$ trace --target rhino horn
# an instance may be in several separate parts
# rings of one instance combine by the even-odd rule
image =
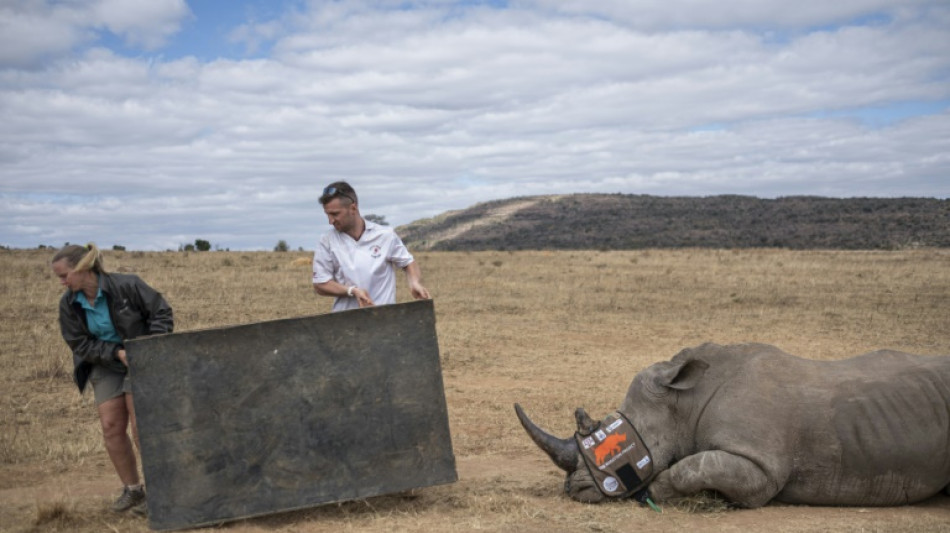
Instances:
[[[562,439],[549,434],[533,423],[524,412],[520,405],[515,403],[514,407],[520,422],[534,442],[551,457],[552,461],[559,467],[569,473],[576,471],[579,451],[576,441],[572,438]]]

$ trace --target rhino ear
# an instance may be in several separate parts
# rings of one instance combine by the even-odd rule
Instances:
[[[660,372],[657,378],[657,383],[661,386],[681,391],[691,389],[697,385],[704,375],[709,366],[705,361],[693,359],[683,362],[675,363]]]

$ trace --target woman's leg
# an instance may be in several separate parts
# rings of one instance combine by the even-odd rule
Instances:
[[[126,407],[126,411],[128,414],[132,437],[135,447],[141,452],[136,420],[134,409],[134,405],[133,398],[131,393],[124,394]]]
[[[123,394],[99,404],[98,409],[106,449],[116,471],[123,484],[127,486],[139,485],[139,478],[135,453],[130,439],[127,432],[130,420],[130,411],[128,407],[131,401],[131,395]]]
[[[128,392],[124,394],[127,412],[129,416],[129,420],[131,428],[132,438],[136,448],[141,452],[141,448],[137,428],[133,399],[132,394]],[[148,514],[146,502],[143,500],[130,509],[133,514],[144,516]]]

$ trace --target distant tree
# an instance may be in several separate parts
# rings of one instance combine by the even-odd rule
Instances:
[[[190,243],[184,245],[179,248],[179,251],[190,252],[196,251],[195,250],[195,245]]]
[[[289,250],[289,246],[285,240],[279,240],[277,244],[274,248],[274,251],[279,252],[286,252]]]
[[[385,216],[373,214],[368,214],[364,216],[364,219],[381,225],[388,226],[388,222],[385,220]]]
[[[116,244],[111,248],[115,251],[126,251],[126,247],[121,245]]]
[[[209,241],[201,239],[196,239],[194,244],[194,248],[198,251],[209,251],[211,248],[211,244]]]

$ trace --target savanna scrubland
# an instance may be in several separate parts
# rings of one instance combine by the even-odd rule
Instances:
[[[628,501],[595,506],[570,501],[562,492],[563,475],[524,434],[511,407],[519,401],[539,424],[565,437],[573,431],[573,408],[583,406],[595,417],[617,408],[633,375],[652,363],[670,358],[682,348],[703,343],[765,342],[810,359],[838,359],[881,348],[950,356],[950,249],[933,248],[887,251],[793,251],[781,249],[692,249],[619,251],[423,252],[415,254],[434,299],[450,426],[460,479],[454,484],[227,523],[217,529],[236,532],[411,531],[737,531],[934,531],[950,529],[950,497],[940,495],[918,505],[893,508],[838,508],[774,505],[755,510],[732,510],[711,496],[664,506],[662,515]],[[0,250],[0,293],[5,303],[0,327],[3,394],[0,398],[0,531],[148,531],[147,521],[107,510],[120,486],[103,448],[91,393],[80,396],[71,380],[71,356],[58,331],[57,305],[62,289],[48,267],[51,250]],[[175,310],[177,332],[329,312],[330,300],[313,295],[309,279],[309,253],[257,252],[152,253],[107,251],[106,265],[109,270],[137,273],[164,294]],[[400,273],[399,301],[409,298]]]

